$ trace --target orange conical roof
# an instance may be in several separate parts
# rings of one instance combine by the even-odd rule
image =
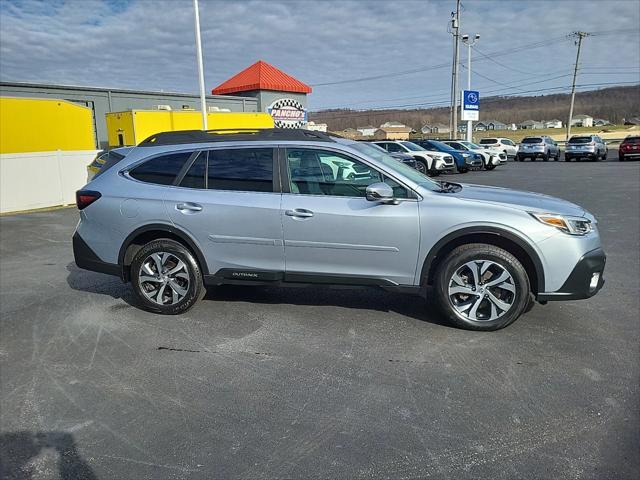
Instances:
[[[312,89],[306,84],[283,72],[277,68],[261,60],[260,60],[213,89],[211,93],[217,95],[256,90],[267,90],[302,93],[311,93]]]

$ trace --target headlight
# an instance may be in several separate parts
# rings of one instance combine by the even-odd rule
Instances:
[[[462,153],[463,158],[467,158],[470,157],[470,154],[466,153]]]
[[[556,228],[570,235],[585,235],[591,232],[593,228],[591,221],[587,218],[581,217],[565,216],[557,214],[547,213],[539,213],[529,212],[532,216],[542,223]]]

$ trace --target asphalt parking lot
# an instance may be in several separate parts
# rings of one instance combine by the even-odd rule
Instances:
[[[135,309],[129,287],[113,277],[79,270],[73,263],[70,239],[78,217],[75,209],[0,217],[0,338],[1,388],[0,477],[24,479],[351,478],[634,479],[640,477],[640,325],[638,321],[640,281],[640,162],[617,163],[511,162],[492,171],[455,175],[454,180],[511,187],[555,195],[583,205],[597,216],[608,259],[603,292],[589,300],[538,306],[509,328],[491,334],[451,329],[417,298],[376,290],[228,287],[210,289],[205,300],[181,317],[161,317]]]

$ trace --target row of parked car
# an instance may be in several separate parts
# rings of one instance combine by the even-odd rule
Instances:
[[[424,140],[405,141],[386,140],[370,142],[374,145],[382,149],[395,158],[415,168],[421,172],[433,176],[446,172],[454,172],[465,173],[472,169],[479,169],[492,170],[502,163],[507,162],[507,156],[502,152],[496,149],[486,148],[471,142],[461,141],[446,141]]]
[[[518,161],[543,159],[543,161],[554,160],[559,160],[561,156],[561,151],[558,143],[548,136],[533,136],[524,138],[518,146],[511,139],[497,137],[480,139],[479,145],[502,151],[505,155]],[[569,161],[586,159],[594,161],[607,159],[608,147],[606,142],[597,135],[578,135],[570,138],[566,145],[564,156],[565,161]],[[640,159],[640,136],[629,136],[620,143],[618,154],[619,162],[631,159]]]

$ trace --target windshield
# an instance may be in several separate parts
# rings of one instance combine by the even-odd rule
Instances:
[[[584,137],[572,137],[569,141],[569,143],[574,143],[581,144],[590,143],[592,140],[592,138],[587,136],[582,136]]]
[[[624,140],[623,143],[628,144],[640,144],[640,137],[629,137]]]
[[[422,151],[426,150],[422,147],[412,142],[404,141],[400,143],[407,148],[412,151]]]
[[[497,139],[481,139],[480,141],[480,145],[494,144],[497,143]]]
[[[483,148],[474,143],[466,141],[459,142],[470,149],[480,149]]]
[[[521,143],[526,144],[536,144],[541,143],[543,142],[542,138],[538,137],[527,137],[529,138],[524,138]]]
[[[433,147],[441,150],[442,151],[455,151],[455,149],[449,145],[438,141],[435,141],[431,140],[430,143]]]
[[[385,152],[378,149],[367,143],[357,143],[348,145],[352,148],[381,163],[387,168],[397,172],[423,187],[434,191],[442,189],[440,185],[425,175],[422,174],[415,169],[404,164],[395,159]]]

